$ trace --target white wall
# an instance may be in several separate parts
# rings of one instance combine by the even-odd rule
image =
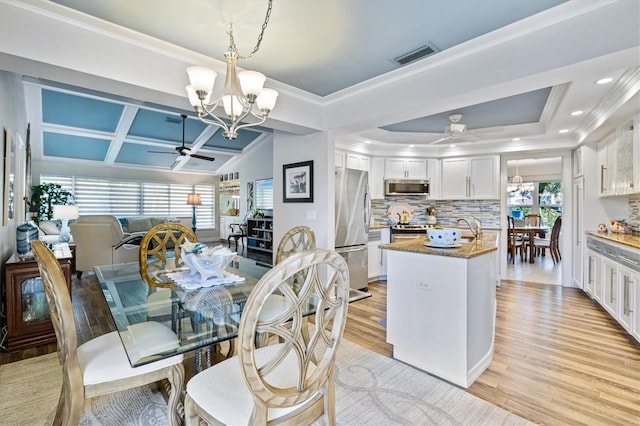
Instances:
[[[21,78],[17,74],[0,71],[0,131],[6,128],[15,144],[14,168],[16,172],[15,197],[15,217],[6,226],[2,226],[4,221],[0,220],[0,258],[3,266],[6,259],[15,252],[15,234],[16,226],[23,221],[25,208],[21,198],[25,195],[24,185],[24,172],[26,133],[27,127],[25,101]],[[3,210],[4,201],[4,192],[3,188],[0,192],[0,215]],[[4,161],[0,161],[0,176],[4,176]],[[4,268],[2,267],[1,276],[4,281]],[[2,149],[4,142],[0,140],[0,152]],[[4,181],[0,178],[0,187]]]
[[[283,235],[294,226],[305,225],[311,227],[315,231],[317,247],[322,248],[333,248],[335,239],[334,220],[334,162],[334,141],[330,134],[325,132],[320,132],[305,136],[300,136],[282,132],[274,132],[273,147],[274,193],[274,247],[276,247]],[[283,203],[283,181],[282,168],[284,164],[314,160],[314,203]]]

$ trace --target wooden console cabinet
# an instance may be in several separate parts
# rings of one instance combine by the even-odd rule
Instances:
[[[7,326],[7,347],[10,351],[43,344],[55,342],[56,336],[51,322],[43,286],[36,261],[32,259],[28,260],[21,260],[14,254],[5,264],[5,273],[4,288]],[[72,258],[58,259],[64,273],[70,294],[71,290]]]

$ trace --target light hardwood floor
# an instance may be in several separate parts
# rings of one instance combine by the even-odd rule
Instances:
[[[497,292],[498,308],[496,327],[495,353],[492,364],[467,391],[485,400],[538,424],[555,425],[640,425],[640,347],[597,304],[592,302],[581,290],[513,281],[503,281]],[[386,313],[386,282],[372,282],[369,287],[372,297],[350,305],[345,338],[387,356],[392,356],[392,347],[386,343],[386,329],[381,323]],[[94,275],[90,275],[74,281],[73,300],[80,343],[112,330],[114,326]],[[8,353],[0,353],[0,364],[19,360],[55,351],[55,344]]]
[[[521,262],[519,254],[515,259],[513,264],[508,261],[505,279],[512,280],[516,280],[544,284],[562,285],[562,273],[563,261],[554,264],[548,252],[546,256],[537,256],[533,264],[527,261]]]

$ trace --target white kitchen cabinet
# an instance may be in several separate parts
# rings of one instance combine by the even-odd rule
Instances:
[[[599,175],[599,195],[604,196],[614,194],[615,166],[615,136],[611,135],[610,137],[599,142],[597,146],[598,171]]]
[[[631,301],[631,333],[640,343],[640,312],[637,311],[640,309],[640,273],[634,272],[632,275],[633,281],[631,284],[631,294],[629,297]]]
[[[636,284],[638,281],[638,276],[630,269],[626,268],[623,266],[619,266],[618,270],[619,286],[619,294],[620,302],[618,319],[620,323],[628,332],[633,333],[634,329],[633,317],[637,308],[635,296]]]
[[[574,202],[573,217],[571,224],[573,228],[572,238],[573,240],[573,274],[572,281],[574,286],[582,287],[583,279],[583,268],[582,263],[583,259],[584,235],[583,225],[584,217],[583,211],[584,205],[584,177],[580,177],[575,179],[574,178],[573,189]]]
[[[441,199],[499,199],[499,156],[487,156],[485,157],[475,157],[443,159],[441,165]]]
[[[369,174],[369,179],[370,193],[371,199],[384,199],[384,158],[378,157],[373,157],[371,160],[371,168]]]
[[[638,132],[633,120],[629,120],[619,127],[616,132],[615,152],[616,162],[614,185],[614,194],[628,194],[640,191],[639,183],[640,173],[640,149],[637,136]]]
[[[385,173],[384,175],[386,179],[427,179],[427,163],[426,159],[389,159],[385,159]]]
[[[603,268],[603,289],[602,306],[616,319],[618,312],[618,267],[617,263],[608,258],[604,257],[602,262]]]
[[[346,152],[346,168],[360,170],[370,172],[370,161],[371,163],[370,157],[360,154]]]
[[[379,244],[390,243],[390,232],[389,228],[383,228],[379,229],[373,229],[369,231],[368,254],[368,276],[369,280],[382,279],[386,278],[386,250],[379,249]]]
[[[584,265],[585,269],[584,274],[584,286],[583,290],[593,298],[598,301],[601,301],[602,276],[601,271],[602,259],[599,254],[587,248]]]
[[[436,200],[441,198],[441,160],[437,159],[427,159],[427,178],[429,181],[429,194],[428,199]]]
[[[584,162],[585,150],[584,146],[579,146],[573,153],[573,174],[574,178],[584,176]]]

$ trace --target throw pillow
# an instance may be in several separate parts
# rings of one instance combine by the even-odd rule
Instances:
[[[132,233],[137,232],[146,232],[152,228],[151,220],[148,218],[134,218],[136,219],[128,218],[128,232]]]

